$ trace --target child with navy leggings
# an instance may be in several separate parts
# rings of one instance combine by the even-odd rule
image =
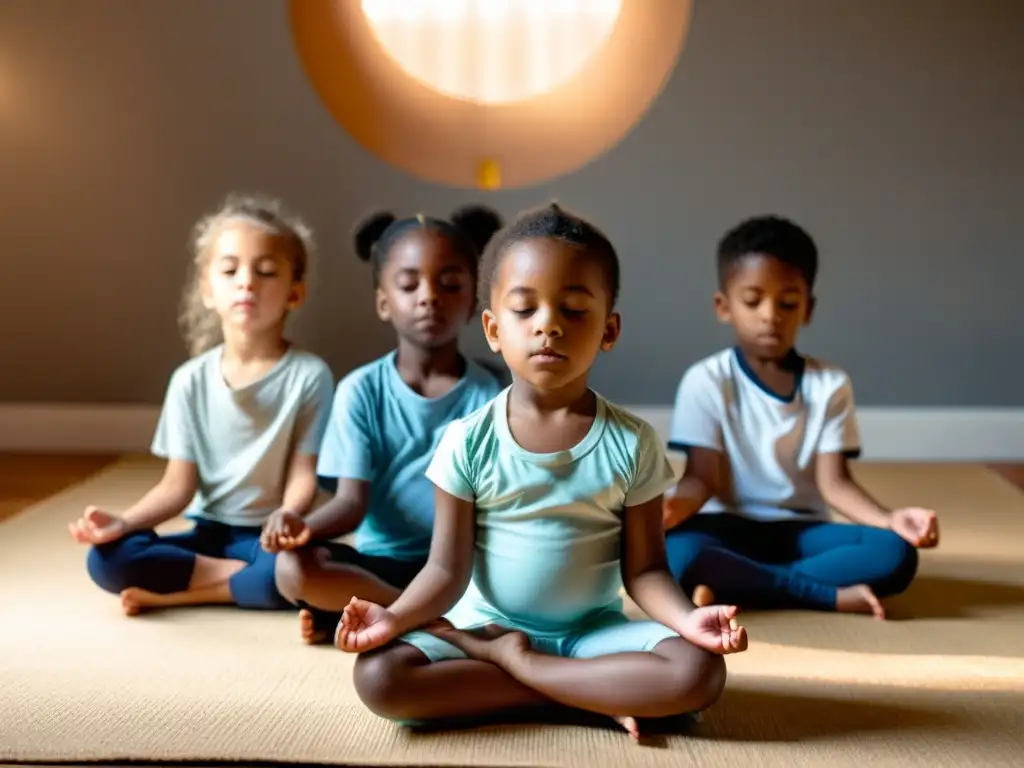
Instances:
[[[397,218],[386,212],[366,219],[355,232],[355,251],[359,259],[371,262],[378,317],[396,329],[397,349],[347,374],[338,385],[319,460],[318,473],[323,484],[333,488],[335,496],[304,521],[297,521],[277,560],[277,585],[283,595],[299,606],[300,637],[309,645],[330,640],[346,605],[354,596],[389,605],[422,569],[429,552],[434,515],[434,490],[424,473],[447,424],[478,409],[498,394],[502,385],[493,373],[459,352],[459,335],[477,305],[476,279],[481,249],[501,224],[497,213],[472,205],[455,212],[448,220],[424,216]],[[334,539],[354,532],[353,546]]]
[[[151,451],[168,462],[160,482],[119,517],[92,506],[69,528],[74,539],[89,546],[87,570],[98,587],[120,596],[123,611],[130,616],[148,608],[205,604],[234,604],[247,609],[290,608],[275,588],[273,548],[285,537],[288,521],[308,513],[316,496],[316,462],[332,396],[333,380],[327,365],[316,356],[292,347],[282,336],[287,315],[299,307],[305,297],[310,238],[306,225],[284,213],[275,202],[231,197],[220,211],[198,223],[194,238],[194,258],[182,319],[192,356],[172,374]],[[187,509],[195,527],[184,533],[160,536],[153,529]]]
[[[678,387],[669,447],[687,453],[685,474],[664,505],[670,570],[698,603],[725,602],[749,608],[802,608],[866,613],[885,618],[880,599],[905,591],[917,572],[917,547],[935,547],[939,539],[935,512],[917,507],[888,510],[871,497],[851,476],[847,462],[860,454],[860,438],[849,376],[836,366],[798,353],[794,347],[800,328],[811,320],[819,253],[811,237],[796,224],[776,217],[757,217],[741,223],[724,237],[718,248],[719,289],[714,298],[719,321],[732,325],[739,344],[698,362],[687,371]],[[831,522],[829,506],[850,519],[854,525]]]

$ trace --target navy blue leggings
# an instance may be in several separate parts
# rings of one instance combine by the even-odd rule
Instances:
[[[90,548],[87,560],[88,574],[100,588],[116,594],[131,586],[156,593],[165,594],[187,590],[198,554],[211,557],[244,561],[249,564],[230,578],[229,587],[235,602],[240,607],[254,609],[283,609],[292,607],[279,593],[275,585],[275,555],[264,552],[259,543],[260,527],[239,527],[198,519],[193,530],[185,533],[162,536],[151,530],[132,533],[114,542]]]
[[[754,609],[806,608],[821,610],[835,610],[837,588],[859,584],[869,585],[880,598],[904,592],[916,575],[918,556],[916,548],[891,531],[867,526],[811,521],[758,522],[729,513],[699,514],[667,533],[666,542],[670,572],[690,595],[697,585],[705,585],[713,591],[716,602]]]

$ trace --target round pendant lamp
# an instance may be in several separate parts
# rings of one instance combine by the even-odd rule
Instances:
[[[691,15],[692,0],[290,0],[290,16],[295,46],[309,81],[330,114],[364,148],[386,162],[422,179],[458,187],[526,187],[571,172],[615,145],[636,124],[661,91],[682,50]]]

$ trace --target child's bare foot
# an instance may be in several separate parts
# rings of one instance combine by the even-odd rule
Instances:
[[[470,631],[433,627],[433,633],[459,648],[471,659],[488,662],[506,669],[509,665],[529,651],[531,647],[528,635],[493,623]],[[611,716],[625,730],[634,741],[639,741],[640,733],[638,721],[633,716]]]
[[[320,613],[304,608],[299,611],[300,634],[302,641],[309,645],[325,644],[331,640],[335,628],[341,615]]]
[[[456,631],[450,621],[443,617],[423,627],[422,630],[434,634],[439,637],[444,637],[444,633]]]
[[[488,662],[503,667],[511,660],[520,656],[530,649],[529,637],[523,633],[494,624],[490,624],[470,631],[435,628],[434,634],[459,648],[471,659]]]
[[[613,719],[622,726],[633,740],[638,742],[640,738],[640,734],[638,722],[634,717],[628,716],[613,716]]]
[[[126,616],[135,616],[147,609],[167,605],[166,596],[139,588],[127,588],[120,593],[122,609]]]
[[[692,601],[696,607],[706,607],[715,603],[715,596],[712,590],[707,585],[699,585],[693,590]]]
[[[885,612],[881,602],[869,586],[861,584],[837,589],[836,606],[837,612],[859,613],[872,615],[877,619],[885,619]]]

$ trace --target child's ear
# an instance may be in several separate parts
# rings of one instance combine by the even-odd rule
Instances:
[[[612,312],[607,318],[601,344],[601,350],[608,353],[614,346],[620,337],[621,331],[621,314]]]
[[[378,317],[382,322],[391,322],[391,318],[390,306],[386,294],[381,288],[377,288],[375,292],[375,306]]]
[[[288,310],[293,311],[297,310],[305,301],[307,294],[307,287],[305,281],[293,283],[289,297],[287,306]]]
[[[485,309],[482,313],[481,318],[484,334],[490,349],[495,353],[501,353],[498,326],[495,316],[491,310]]]
[[[724,293],[720,290],[715,292],[713,299],[713,304],[716,316],[719,322],[727,324],[731,322],[731,312],[729,308],[728,300]]]

